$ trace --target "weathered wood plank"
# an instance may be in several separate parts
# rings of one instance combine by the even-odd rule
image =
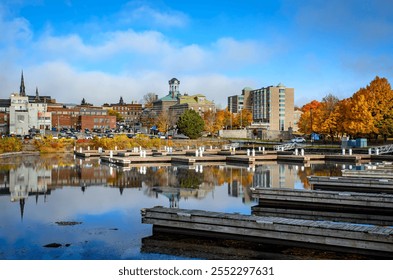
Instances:
[[[143,210],[143,223],[149,223],[160,226],[212,232],[220,232],[229,234],[249,236],[262,238],[292,240],[298,242],[321,244],[327,245],[381,251],[393,253],[393,229],[386,230],[386,228],[381,227],[317,221],[310,221],[302,220],[300,223],[294,219],[287,219],[285,224],[275,222],[275,218],[268,218],[234,214],[216,215],[213,217],[209,217],[210,212],[204,211],[181,210],[177,209],[178,212],[191,214],[178,216],[173,209],[162,208],[157,211],[153,208]]]

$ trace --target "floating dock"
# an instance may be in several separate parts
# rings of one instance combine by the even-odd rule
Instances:
[[[252,197],[259,199],[259,206],[268,206],[270,207],[283,205],[298,209],[319,210],[329,210],[337,212],[368,213],[387,215],[393,215],[393,195],[369,193],[347,192],[319,191],[298,189],[272,188],[258,188],[253,190],[252,191]]]
[[[377,226],[325,221],[317,221],[301,219],[292,219],[276,217],[265,217],[249,215],[233,214],[196,210],[155,207],[141,210],[142,223],[153,224],[153,232],[171,232],[175,234],[186,234],[200,236],[253,241],[258,242],[292,245],[303,247],[321,248],[363,254],[381,256],[388,258],[393,258],[393,228]]]
[[[372,193],[386,193],[393,194],[393,179],[378,178],[356,177],[338,176],[340,177],[318,176],[307,176],[308,180],[310,184],[314,190],[321,190],[344,191],[348,191]]]
[[[337,211],[324,211],[320,209],[296,209],[296,207],[288,205],[283,205],[272,207],[265,206],[261,205],[251,206],[252,215],[261,216],[271,216],[287,218],[292,219],[302,219],[323,221],[342,222],[360,224],[365,224],[383,226],[393,226],[393,215],[381,215],[370,213],[353,213],[347,212],[345,213]]]

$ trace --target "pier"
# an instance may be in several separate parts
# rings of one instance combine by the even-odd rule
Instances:
[[[302,219],[292,219],[277,217],[266,217],[251,215],[233,214],[196,210],[155,207],[141,210],[142,223],[153,225],[153,232],[170,232],[176,234],[185,234],[197,236],[242,240],[257,242],[292,245],[349,252],[393,258],[393,228],[370,225],[355,224],[342,222],[318,221]]]
[[[268,188],[258,188],[253,190],[252,191],[252,196],[259,199],[259,206],[266,207],[279,207],[285,205],[286,208],[330,211],[345,213],[368,213],[384,215],[393,215],[393,195],[369,193],[349,192],[325,191],[306,190],[302,189]]]
[[[132,150],[105,150],[101,149],[97,150],[83,150],[74,151],[75,156],[83,158],[98,157],[104,162],[108,162],[123,167],[129,167],[134,164],[146,163],[150,164],[168,162],[176,164],[184,164],[191,165],[196,163],[209,162],[224,162],[242,164],[255,165],[267,161],[275,161],[299,163],[306,163],[326,161],[349,163],[359,163],[363,161],[370,161],[382,156],[375,155],[361,154],[356,155],[348,154],[325,155],[319,154],[304,154],[304,150],[299,151],[296,149],[294,153],[285,151],[267,151],[259,149],[236,150],[234,149],[216,149],[214,148],[206,149],[202,148],[197,149],[175,150],[170,149],[160,150],[146,150],[135,148]],[[389,157],[393,160],[392,156],[385,155],[384,158]]]
[[[344,191],[350,191],[372,193],[386,193],[393,194],[393,179],[378,178],[378,176],[371,177],[351,176],[341,176],[337,177],[321,176],[307,176],[308,180],[310,184],[314,190],[321,190]]]

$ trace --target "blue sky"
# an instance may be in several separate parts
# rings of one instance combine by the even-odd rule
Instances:
[[[377,76],[384,77],[393,82],[393,1],[387,0],[246,0],[186,1],[182,0],[132,1],[113,0],[109,1],[91,0],[0,0],[0,98],[8,98],[11,93],[19,90],[20,74],[23,69],[27,94],[34,94],[37,86],[41,95],[52,95],[58,102],[79,103],[84,97],[90,104],[101,105],[105,102],[116,103],[122,95],[125,102],[140,101],[146,93],[153,92],[162,97],[168,93],[168,81],[174,77],[180,79],[180,92],[191,94],[203,93],[222,108],[226,107],[227,96],[239,94],[244,87],[259,88],[282,83],[295,89],[295,105],[301,106],[314,99],[320,100],[330,92],[342,99],[350,96],[360,88],[370,83]]]

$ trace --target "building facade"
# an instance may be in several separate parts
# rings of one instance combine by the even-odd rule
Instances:
[[[269,130],[282,131],[286,131],[294,126],[294,89],[285,87],[281,82],[279,85],[266,87],[250,91],[253,117],[253,122],[265,125]]]
[[[109,107],[110,108],[116,111],[123,117],[123,121],[125,125],[132,126],[139,122],[141,117],[142,111],[143,111],[142,104],[136,103],[126,103],[124,102],[122,97],[120,97],[119,103],[114,104],[110,104]]]
[[[251,105],[250,91],[251,93],[252,89],[248,87],[245,87],[242,91],[242,95],[237,95],[229,96],[228,99],[228,107],[227,107],[230,112],[236,114],[240,112],[241,110],[246,109],[250,110],[250,112],[252,108]]]
[[[153,102],[153,106],[152,111],[158,116],[163,112],[164,112],[168,111],[171,106],[178,104],[180,97],[181,97],[180,90],[179,85],[180,87],[180,82],[177,78],[173,78],[168,82],[169,84],[169,90],[168,95],[164,96],[164,97]]]
[[[193,110],[197,112],[202,116],[204,112],[210,111],[212,112],[216,112],[216,108],[214,103],[213,102],[206,99],[206,96],[199,94],[191,96],[190,96],[186,94],[181,96],[180,95],[178,103],[169,107],[169,113],[170,117],[177,121],[178,118],[187,110]]]

